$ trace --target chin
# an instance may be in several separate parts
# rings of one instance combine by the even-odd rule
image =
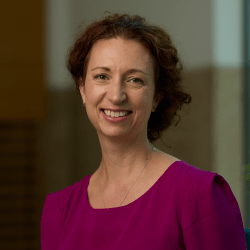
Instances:
[[[103,127],[99,128],[99,134],[100,132],[103,136],[112,137],[110,138],[115,137],[118,139],[119,137],[124,138],[124,136],[128,137],[131,132],[128,131],[128,130],[120,128],[116,127],[118,128],[113,127],[115,128],[106,128]]]

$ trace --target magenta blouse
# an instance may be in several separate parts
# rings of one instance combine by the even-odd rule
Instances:
[[[89,205],[87,189],[91,175],[87,176],[80,181],[60,191],[48,194],[44,203],[41,220],[41,250],[48,250],[149,250],[247,250],[242,218],[239,207],[235,197],[229,185],[223,177],[215,173],[199,169],[183,161],[177,161],[172,164],[148,191],[135,201],[127,205],[115,208],[94,209]]]

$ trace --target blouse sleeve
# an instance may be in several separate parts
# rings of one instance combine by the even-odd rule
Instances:
[[[211,177],[203,177],[191,190],[188,196],[190,197],[185,200],[185,205],[183,215],[187,218],[183,234],[185,245],[187,250],[234,250],[247,250],[244,229],[239,207],[235,197],[232,192],[229,185],[222,176],[212,173],[215,175]]]
[[[61,211],[61,208],[59,202],[58,192],[54,193],[52,193],[48,195],[47,196],[44,203],[41,220],[41,250],[56,250],[58,249],[58,245],[60,234]]]

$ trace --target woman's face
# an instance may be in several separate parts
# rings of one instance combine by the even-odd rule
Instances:
[[[97,131],[98,135],[114,137],[128,138],[128,136],[147,136],[147,128],[148,120],[153,109],[159,102],[153,102],[154,92],[154,78],[153,61],[150,54],[147,49],[137,42],[132,40],[126,41],[120,38],[115,39],[103,40],[98,40],[92,47],[84,85],[80,87],[80,92],[83,100],[86,104],[86,111],[91,122]],[[104,117],[102,109],[116,109],[133,111],[124,121],[115,123]],[[84,79],[80,79],[82,84]],[[131,70],[136,69],[137,71]]]

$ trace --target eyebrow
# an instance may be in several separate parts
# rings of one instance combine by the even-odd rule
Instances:
[[[125,73],[125,74],[137,72],[140,72],[148,76],[148,74],[143,71],[138,69],[132,69],[134,68],[127,70]],[[92,71],[96,69],[102,69],[106,71],[111,72],[111,70],[107,67],[96,67],[91,70]]]

